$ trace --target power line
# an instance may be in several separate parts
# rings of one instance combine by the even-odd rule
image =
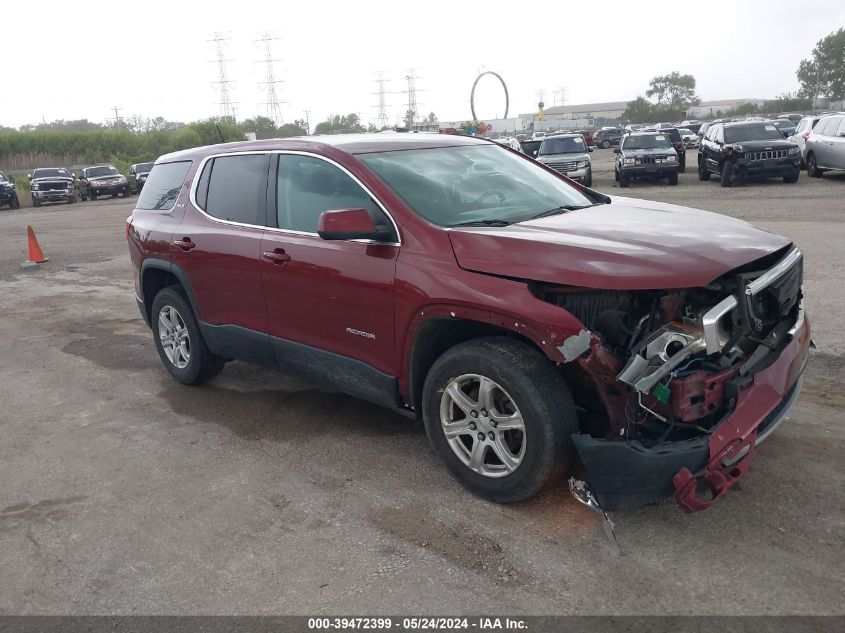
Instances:
[[[235,123],[235,107],[230,95],[229,86],[235,82],[228,79],[226,69],[226,63],[230,60],[225,57],[225,51],[226,43],[230,38],[224,36],[219,32],[215,32],[212,39],[207,41],[214,43],[216,48],[216,59],[210,61],[217,64],[218,70],[218,78],[216,82],[211,83],[219,88],[219,104],[221,118],[230,120]]]
[[[276,85],[284,83],[284,81],[276,79],[274,68],[274,64],[281,60],[273,58],[272,51],[272,42],[277,41],[282,38],[276,37],[272,37],[270,32],[265,32],[260,39],[254,41],[263,44],[264,50],[264,59],[262,60],[265,64],[265,80],[258,83],[265,88],[267,92],[267,100],[264,105],[266,106],[267,116],[278,126],[283,123],[281,106],[276,89]]]
[[[112,109],[115,115],[114,117],[109,117],[108,120],[113,120],[116,128],[122,127],[123,119],[119,113],[123,108],[117,106],[113,106]]]
[[[376,94],[378,95],[378,112],[376,125],[380,130],[391,126],[390,125],[387,110],[386,96],[387,92],[385,88],[387,81],[383,76],[383,72],[379,71],[375,80],[378,86],[378,90]]]

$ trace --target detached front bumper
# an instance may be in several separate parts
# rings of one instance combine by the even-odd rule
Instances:
[[[791,334],[791,339],[774,362],[754,375],[753,381],[740,390],[734,411],[719,423],[710,436],[646,447],[636,441],[598,439],[584,434],[573,435],[573,440],[586,469],[590,489],[604,509],[609,510],[643,505],[674,494],[679,507],[688,513],[708,508],[748,472],[756,445],[770,434],[784,419],[800,392],[802,374],[807,360],[811,341],[809,325],[801,312]]]
[[[737,173],[752,176],[775,177],[787,176],[793,174],[796,170],[800,170],[801,160],[801,154],[796,154],[795,156],[785,159],[757,161],[739,161],[737,165]]]

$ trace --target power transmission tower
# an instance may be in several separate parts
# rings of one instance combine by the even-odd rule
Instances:
[[[560,105],[561,106],[566,106],[566,97],[568,89],[564,86],[560,86],[554,93],[554,105],[556,106]],[[558,103],[558,98],[560,95],[560,103]]]
[[[376,94],[378,95],[378,102],[377,106],[378,110],[376,125],[379,129],[383,129],[389,127],[390,125],[387,112],[386,96],[387,92],[385,88],[387,81],[383,76],[383,72],[379,71],[375,80],[378,86],[378,90]]]
[[[262,44],[264,49],[264,57],[261,61],[265,62],[265,81],[259,82],[259,86],[263,86],[267,93],[266,109],[268,117],[278,126],[283,122],[282,117],[281,106],[276,89],[276,85],[285,83],[281,80],[276,79],[273,64],[281,60],[274,59],[272,53],[272,42],[282,38],[276,37],[272,37],[271,33],[265,32],[259,40],[255,40],[255,42]]]
[[[216,82],[211,83],[219,88],[219,100],[220,114],[221,118],[235,122],[235,108],[230,95],[229,86],[234,82],[228,79],[226,69],[226,63],[230,60],[225,57],[225,51],[226,43],[230,38],[224,36],[219,32],[215,32],[212,39],[207,41],[214,43],[216,48],[216,59],[210,61],[217,64],[218,70],[218,78]]]
[[[108,120],[114,121],[114,128],[120,128],[123,122],[123,118],[118,113],[123,109],[117,106],[113,106],[112,109],[115,115],[114,117],[109,117]]]
[[[407,95],[407,109],[405,119],[406,127],[411,129],[418,116],[417,88],[416,83],[419,78],[416,74],[415,69],[411,68],[408,73],[404,78],[406,80],[408,88],[404,91]]]

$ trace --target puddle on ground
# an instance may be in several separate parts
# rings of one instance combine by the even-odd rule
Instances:
[[[402,541],[434,552],[460,567],[474,571],[506,584],[523,585],[529,580],[527,575],[516,569],[508,559],[500,544],[490,538],[478,534],[477,528],[464,524],[449,525],[438,519],[427,509],[414,506],[405,508],[386,508],[370,513],[368,520],[373,526]]]
[[[92,324],[77,324],[67,328],[70,335],[83,335],[84,337],[66,344],[62,349],[64,353],[84,358],[106,369],[132,371],[143,371],[160,365],[158,355],[151,335],[143,336],[132,332],[137,326],[126,324],[134,322],[115,321]]]

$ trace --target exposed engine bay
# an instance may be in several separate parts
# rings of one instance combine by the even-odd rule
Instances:
[[[583,461],[594,447],[621,444],[641,452],[653,449],[660,453],[670,475],[688,463],[678,455],[665,457],[678,447],[704,447],[704,454],[695,459],[706,459],[706,441],[720,424],[734,413],[740,393],[753,382],[755,374],[776,361],[780,353],[803,324],[802,287],[802,254],[796,247],[790,246],[732,271],[701,288],[635,291],[602,291],[544,285],[535,285],[534,294],[567,310],[586,326],[592,338],[588,349],[579,349],[578,364],[592,380],[593,399],[576,386],[576,404],[582,417],[583,436],[574,436]],[[615,461],[626,458],[616,454]]]

